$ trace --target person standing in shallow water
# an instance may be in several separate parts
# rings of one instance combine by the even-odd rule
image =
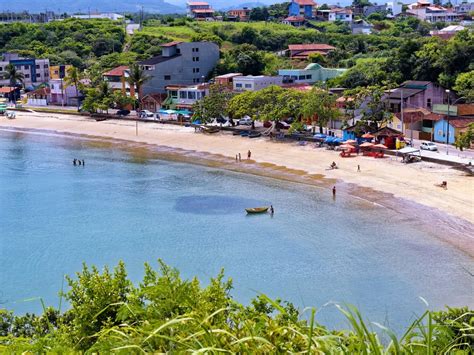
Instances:
[[[249,160],[251,157],[251,152],[252,151],[248,150],[248,154],[247,155]]]
[[[337,196],[336,195],[336,188],[337,187],[333,186],[332,191],[333,197]]]
[[[82,165],[85,166],[85,162],[86,161],[82,160]]]
[[[270,207],[270,212],[273,216],[274,212],[274,209],[272,204]]]
[[[77,164],[77,159],[74,159],[73,161],[73,165],[76,166]]]

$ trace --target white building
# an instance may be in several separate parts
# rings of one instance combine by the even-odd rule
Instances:
[[[191,109],[194,104],[209,94],[209,84],[201,84],[199,85],[187,86],[171,85],[166,88],[168,96],[167,103],[173,105],[179,109]]]
[[[393,1],[391,2],[387,2],[386,7],[386,9],[388,13],[388,17],[393,17],[399,15],[401,12],[402,14],[402,9],[403,3],[397,1]]]
[[[0,60],[0,73],[6,71],[6,67],[10,64],[14,65],[19,72],[23,73],[24,77],[23,84],[25,88],[33,88],[43,83],[49,82],[49,59],[22,58],[15,53],[6,53]],[[0,86],[9,85],[9,80],[0,80]]]
[[[417,0],[419,2],[408,5],[407,13],[410,13],[415,15],[421,20],[434,23],[437,22],[455,22],[459,21],[463,18],[463,14],[456,13],[453,9],[448,9],[438,5],[434,5],[430,3],[426,0]]]
[[[352,22],[353,18],[353,14],[351,9],[339,8],[334,8],[329,11],[328,20],[329,21],[337,21],[348,22]]]
[[[467,2],[463,2],[463,3],[456,5],[454,5],[454,9],[457,13],[462,14],[469,14],[470,12],[474,12],[474,4],[472,1],[471,3]]]
[[[83,19],[107,19],[115,21],[124,19],[124,16],[116,13],[91,13],[87,14],[79,14],[71,15],[72,18]]]
[[[281,86],[283,82],[283,76],[263,76],[265,75],[256,76],[249,75],[247,76],[239,76],[233,78],[233,91],[257,91],[265,88],[269,86],[274,85]]]

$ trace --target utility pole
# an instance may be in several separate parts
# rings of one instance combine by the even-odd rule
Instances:
[[[401,129],[402,135],[404,132],[404,122],[403,105],[403,88],[400,88],[400,103],[401,121]]]
[[[449,127],[450,109],[450,90],[448,89],[446,89],[448,103],[447,118],[447,125],[446,142],[446,155],[450,154],[449,153],[448,149],[449,147]]]

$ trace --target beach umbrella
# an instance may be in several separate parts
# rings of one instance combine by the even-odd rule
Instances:
[[[318,133],[314,135],[314,138],[324,138],[328,137],[326,135],[321,133]]]
[[[324,142],[327,143],[331,143],[332,141],[333,143],[334,137],[329,136],[327,137],[326,137]]]
[[[343,139],[341,138],[336,138],[332,141],[335,143],[343,143]]]
[[[369,133],[364,133],[366,134],[362,135],[362,138],[369,139],[375,138],[375,136]]]
[[[350,149],[354,148],[352,145],[348,144],[343,144],[338,147],[340,147],[344,149]]]
[[[382,144],[378,144],[373,146],[375,148],[384,149],[388,149],[388,147]]]
[[[350,140],[345,141],[344,144],[355,144],[358,142],[355,140],[350,139]]]
[[[365,142],[361,144],[360,147],[363,148],[373,147],[374,145],[374,144],[369,142]]]

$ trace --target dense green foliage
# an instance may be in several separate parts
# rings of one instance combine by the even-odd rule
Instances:
[[[84,266],[75,278],[68,277],[69,290],[64,295],[71,307],[63,313],[51,308],[44,308],[44,313],[39,316],[30,314],[16,316],[5,310],[0,310],[0,353],[21,353],[27,351],[35,353],[61,353],[80,352],[97,353],[188,352],[219,353],[223,352],[242,353],[320,353],[431,354],[446,353],[469,354],[474,345],[474,313],[466,308],[435,312],[427,311],[412,323],[405,333],[398,337],[391,331],[378,323],[367,324],[357,310],[351,306],[343,307],[335,305],[346,318],[352,330],[329,330],[315,321],[316,309],[301,312],[290,303],[272,299],[260,294],[246,307],[231,298],[232,280],[225,280],[222,271],[203,288],[197,279],[187,280],[181,279],[179,272],[159,261],[159,273],[149,265],[145,264],[145,274],[141,282],[136,286],[128,279],[124,264],[120,263],[112,272],[107,267],[101,273],[97,268]],[[381,332],[390,340],[385,343],[380,340]]]

